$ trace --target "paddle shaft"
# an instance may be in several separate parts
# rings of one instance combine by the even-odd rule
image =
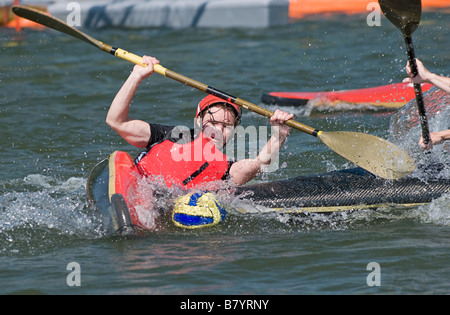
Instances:
[[[422,129],[422,134],[423,140],[425,145],[428,145],[430,141],[430,134],[428,121],[425,109],[423,97],[422,88],[420,84],[414,84],[415,95],[416,99],[419,116]],[[413,45],[411,36],[405,36],[405,41],[409,63],[413,74],[415,77],[418,73],[416,59]]]

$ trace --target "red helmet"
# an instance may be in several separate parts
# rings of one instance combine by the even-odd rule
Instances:
[[[239,106],[230,102],[220,98],[213,95],[208,95],[199,102],[196,113],[195,117],[197,118],[200,114],[203,111],[207,109],[207,108],[216,104],[225,104],[234,110],[236,117],[236,118],[239,122],[242,114]]]

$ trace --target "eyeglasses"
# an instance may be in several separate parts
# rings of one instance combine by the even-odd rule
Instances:
[[[225,128],[233,128],[237,125],[238,125],[239,121],[235,116],[233,112],[234,121],[224,120],[226,121],[217,120],[214,116],[217,112],[221,110],[223,108],[219,108],[211,107],[213,108],[208,108],[202,118],[203,120],[203,126],[210,124],[214,126],[222,125],[224,129]],[[211,116],[207,118],[207,114]]]

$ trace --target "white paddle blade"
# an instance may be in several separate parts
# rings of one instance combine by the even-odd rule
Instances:
[[[385,179],[398,179],[408,175],[415,169],[415,162],[405,150],[381,138],[368,134],[352,132],[322,132],[317,136],[323,143],[338,154],[371,173]]]

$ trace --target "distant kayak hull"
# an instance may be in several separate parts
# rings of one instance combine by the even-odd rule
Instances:
[[[291,106],[306,106],[309,102],[313,103],[315,107],[328,106],[335,106],[342,103],[354,105],[367,105],[382,109],[394,110],[403,106],[415,97],[413,86],[407,83],[397,83],[395,84],[385,85],[381,86],[361,89],[321,92],[271,92],[262,96],[262,102],[267,104]],[[423,84],[422,87],[423,92],[427,91],[433,86],[430,84]]]

